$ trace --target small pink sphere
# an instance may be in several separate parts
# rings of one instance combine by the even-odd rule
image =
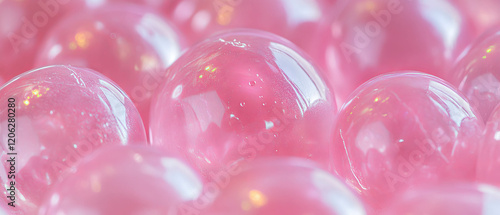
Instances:
[[[159,146],[168,151],[175,151],[183,154],[207,177],[211,171],[218,171],[246,159],[264,156],[295,156],[312,159],[327,166],[329,157],[328,150],[331,139],[330,135],[336,113],[334,96],[315,68],[294,45],[275,35],[255,30],[239,30],[215,36],[206,40],[189,50],[167,70],[167,77],[158,94],[153,100],[151,113],[150,136],[153,145]]]
[[[196,200],[202,191],[202,184],[198,176],[181,160],[160,153],[154,148],[142,146],[115,146],[113,147],[106,147],[87,157],[76,167],[76,171],[69,174],[66,178],[55,185],[51,194],[47,196],[44,203],[39,212],[40,215],[65,214],[94,214],[98,215],[115,214],[170,214],[174,215],[177,205],[187,201]]]
[[[323,31],[315,38],[316,44],[307,49],[318,63],[324,67],[335,91],[338,105],[343,104],[349,95],[360,85],[371,78],[384,73],[406,70],[412,70],[423,71],[441,77],[443,73],[451,68],[452,64],[460,54],[474,38],[475,31],[467,16],[447,0],[437,0],[433,1],[423,0],[352,0],[339,2],[340,14],[332,13],[329,23],[323,26]]]
[[[260,160],[243,167],[233,174],[225,184],[218,184],[219,193],[212,204],[200,214],[213,215],[229,214],[248,215],[274,215],[278,214],[297,215],[311,214],[346,215],[364,215],[366,212],[363,205],[353,192],[337,178],[306,160],[294,158],[273,158]],[[205,192],[197,202],[209,197],[210,193]]]
[[[218,31],[236,28],[252,28],[270,32],[284,37],[301,46],[309,41],[314,39],[311,34],[316,28],[318,23],[328,10],[331,4],[329,0],[175,0],[173,4],[168,5],[164,10],[168,17],[178,25],[191,42],[197,42]]]
[[[0,105],[0,138],[1,158],[5,163],[0,174],[1,187],[10,188],[12,179],[15,179],[15,211],[24,214],[31,214],[35,211],[46,192],[61,176],[65,171],[73,167],[80,159],[101,146],[110,144],[123,145],[135,143],[146,143],[146,134],[139,114],[133,104],[121,89],[107,78],[91,70],[67,66],[51,66],[24,73],[6,84],[0,89]],[[4,196],[1,201],[5,206],[11,200]],[[5,162],[13,156],[15,157],[13,162]],[[11,174],[13,164],[15,168],[15,173]],[[13,155],[8,153],[18,153]]]
[[[180,55],[183,45],[179,33],[159,16],[144,8],[131,5],[109,4],[96,9],[77,13],[55,26],[49,33],[44,41],[36,62],[38,66],[57,64],[69,64],[93,69],[100,72],[119,84],[130,97],[140,112],[145,124],[148,125],[150,101],[153,93],[162,81],[167,67],[171,65]]]
[[[451,71],[448,78],[452,84],[458,87],[458,89],[464,93],[469,100],[472,106],[478,110],[484,121],[487,121],[496,105],[500,103],[500,26],[486,34],[482,35],[466,53]]]
[[[480,184],[468,184],[462,183],[454,184],[443,184],[431,186],[417,187],[414,189],[409,190],[393,199],[390,206],[381,214],[386,215],[418,214],[427,215],[467,215],[476,214],[489,215],[497,214],[500,210],[500,190],[497,188]]]
[[[345,179],[349,185],[359,191],[366,203],[377,209],[383,207],[389,197],[417,183],[430,183],[451,180],[473,180],[475,173],[475,166],[477,155],[477,145],[484,126],[482,121],[464,97],[453,87],[439,78],[423,73],[397,73],[378,76],[359,87],[350,97],[339,113],[334,135],[333,154],[333,164],[335,172]]]
[[[488,121],[487,120],[485,131],[480,145],[477,166],[477,178],[479,181],[495,185],[500,187],[500,172],[498,171],[500,167],[500,105],[493,110],[493,111]]]

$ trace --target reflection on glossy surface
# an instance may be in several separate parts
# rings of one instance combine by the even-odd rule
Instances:
[[[107,76],[120,85],[131,98],[141,114],[146,125],[148,124],[150,101],[152,94],[163,80],[165,69],[179,57],[182,47],[178,33],[168,24],[157,15],[140,7],[125,5],[110,5],[90,11],[81,12],[60,23],[51,30],[43,44],[43,48],[38,56],[36,65],[41,66],[59,64],[69,64],[94,69]]]
[[[153,99],[150,133],[152,144],[160,146],[169,151],[178,151],[188,157],[206,177],[211,171],[218,171],[245,158],[252,159],[259,156],[296,156],[313,159],[323,164],[327,163],[331,129],[336,109],[333,95],[314,67],[309,63],[293,45],[277,36],[258,31],[245,30],[232,32],[213,37],[199,44],[187,52],[169,68],[166,82],[162,86],[159,95]]]
[[[485,131],[481,142],[477,165],[477,177],[479,181],[492,184],[500,187],[500,172],[498,171],[500,167],[500,159],[499,161],[500,153],[500,106],[497,106],[493,111],[489,120],[487,121]]]
[[[473,214],[480,215],[492,215],[497,214],[500,210],[500,190],[495,187],[479,184],[463,184],[442,184],[433,186],[421,187],[407,191],[393,200],[391,205],[382,215],[422,214],[429,215],[469,215]]]
[[[31,71],[20,76],[3,86],[0,90],[0,98],[4,107],[0,108],[0,134],[1,160],[7,160],[11,151],[8,147],[8,132],[8,115],[7,102],[9,98],[15,99],[15,150],[18,154],[16,160],[16,209],[28,214],[36,209],[47,189],[60,179],[62,174],[82,158],[102,145],[109,144],[145,143],[146,139],[145,131],[140,118],[139,114],[128,97],[113,83],[103,76],[89,70],[66,66],[54,66]],[[4,165],[0,174],[2,186],[9,184],[8,174],[10,166]],[[3,198],[2,204],[6,205],[7,198]]]
[[[308,50],[318,62],[325,67],[334,87],[338,104],[342,104],[353,90],[364,82],[380,74],[403,70],[412,70],[423,71],[441,77],[443,72],[448,71],[458,56],[473,38],[474,34],[473,28],[466,16],[459,11],[447,0],[396,0],[354,0],[346,1],[339,15],[333,14],[330,22],[317,37],[316,44],[312,46]]]
[[[311,40],[311,34],[322,17],[329,7],[331,3],[326,0],[177,0],[175,4],[169,6],[167,11],[168,17],[180,26],[185,34],[189,38],[191,42],[195,42],[205,38],[218,31],[236,28],[251,28],[258,29],[274,33],[287,38],[299,46]]]
[[[334,170],[362,195],[365,201],[376,208],[384,205],[387,197],[417,183],[422,183],[451,180],[473,179],[475,172],[475,166],[477,151],[477,144],[484,126],[482,122],[467,102],[456,89],[442,80],[433,76],[421,73],[400,73],[383,75],[373,79],[358,88],[351,96],[338,114],[333,150]]]
[[[457,64],[450,74],[448,79],[464,93],[469,100],[472,106],[478,110],[484,121],[487,121],[495,106],[500,103],[500,28],[496,28],[496,30],[481,36],[461,60]]]
[[[104,148],[89,156],[70,174],[62,181],[55,185],[51,194],[46,197],[43,205],[40,210],[39,214],[94,214],[98,215],[113,214],[172,214],[174,207],[182,202],[196,199],[201,192],[202,185],[198,176],[185,164],[179,159],[165,155],[150,147],[138,146],[114,146]]]
[[[362,215],[366,214],[365,210],[362,203],[358,199],[339,179],[317,167],[315,164],[305,160],[293,158],[273,158],[271,159],[263,159],[242,167],[242,171],[231,179],[216,198],[213,204],[202,214],[209,215],[227,215],[231,214],[246,215],[273,215],[277,214],[298,215],[308,214],[337,215]]]

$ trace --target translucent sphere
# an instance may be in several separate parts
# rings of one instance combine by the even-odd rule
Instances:
[[[431,183],[456,180],[473,180],[475,175],[478,143],[484,126],[481,119],[463,96],[453,87],[444,81],[428,74],[408,72],[382,75],[370,80],[358,88],[350,97],[339,113],[335,130],[332,157],[335,172],[345,179],[349,185],[359,191],[366,202],[376,209],[383,207],[389,197],[396,195],[400,191],[419,183]]]
[[[366,215],[363,204],[342,181],[308,161],[294,158],[273,158],[256,161],[242,168],[223,186],[219,187],[220,191],[211,205],[200,213],[206,215],[227,215],[231,214],[248,215],[273,215],[277,214],[298,215],[308,214],[349,215]],[[201,203],[204,197],[209,197],[210,193],[206,192],[197,202]],[[192,204],[194,210],[196,205]]]
[[[464,56],[450,72],[448,80],[449,79],[451,83],[458,87],[458,89],[464,93],[469,100],[472,106],[477,109],[484,121],[487,121],[496,105],[500,103],[500,27],[499,27],[481,36],[467,52]]]
[[[0,180],[3,188],[11,188],[11,182],[15,179],[15,206],[14,211],[24,214],[32,214],[40,203],[41,199],[55,182],[61,178],[63,173],[74,166],[80,159],[103,145],[123,145],[135,143],[139,144],[146,143],[146,134],[139,113],[125,93],[107,78],[91,70],[67,66],[52,66],[35,70],[22,74],[5,85],[0,90],[0,99],[2,106],[0,110],[0,138],[1,160],[7,161],[0,172]],[[6,205],[14,200],[6,197],[2,199],[2,204]],[[11,194],[9,190],[4,190],[5,194]]]
[[[339,13],[333,13],[328,22],[323,29],[315,38],[316,44],[311,46],[308,50],[319,64],[323,65],[334,88],[339,105],[345,102],[347,98],[356,88],[369,79],[381,74],[404,70],[412,70],[423,71],[440,77],[451,68],[452,64],[474,38],[475,34],[474,26],[465,14],[459,10],[448,0],[437,0],[433,1],[423,0],[406,1],[392,0],[352,0],[352,1],[339,1]]]
[[[178,204],[196,199],[202,191],[202,185],[200,179],[185,163],[178,159],[161,153],[154,148],[143,146],[115,146],[113,147],[105,147],[84,159],[66,178],[55,185],[50,194],[45,199],[44,203],[39,212],[40,215],[65,214],[168,214],[174,215]]]
[[[123,4],[108,4],[93,10],[88,10],[74,14],[55,26],[48,34],[44,41],[36,62],[38,66],[58,64],[67,64],[89,68],[100,72],[119,84],[130,97],[140,112],[145,124],[148,125],[150,101],[153,93],[162,82],[166,68],[170,65],[179,57],[183,47],[181,37],[176,30],[158,15],[145,8]]]
[[[330,136],[336,110],[334,96],[315,68],[294,45],[277,36],[263,32],[251,30],[240,30],[226,33],[210,38],[190,49],[168,69],[166,82],[162,85],[158,94],[153,100],[151,113],[150,136],[153,145],[161,147],[165,150],[179,152],[193,162],[207,179],[210,172],[222,169],[244,160],[264,156],[295,156],[312,159],[327,166],[329,157],[328,148],[331,141]]]

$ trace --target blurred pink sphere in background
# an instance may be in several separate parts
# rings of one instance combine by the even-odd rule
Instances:
[[[69,17],[54,27],[47,36],[38,55],[36,65],[41,66],[56,64],[67,64],[90,68],[100,72],[119,84],[130,97],[140,112],[146,126],[148,126],[150,102],[153,93],[163,81],[166,68],[172,64],[179,56],[184,47],[182,37],[177,30],[169,24],[160,16],[148,9],[131,5],[122,5],[110,4],[99,8],[81,12]]]

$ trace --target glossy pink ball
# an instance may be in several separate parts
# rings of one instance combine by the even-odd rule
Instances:
[[[318,23],[327,11],[331,3],[327,0],[176,0],[174,4],[169,5],[165,11],[168,17],[178,25],[191,42],[197,42],[218,31],[236,28],[250,28],[262,30],[274,33],[284,37],[290,40],[300,46],[312,40],[312,31],[316,28]]]
[[[183,46],[178,32],[159,16],[144,8],[135,6],[110,4],[97,9],[81,12],[67,18],[52,29],[43,43],[43,47],[38,56],[36,65],[41,66],[55,64],[69,64],[94,69],[100,72],[119,84],[130,97],[138,109],[146,125],[148,125],[150,101],[153,93],[162,81],[166,68],[174,62],[180,55]]]
[[[500,104],[493,111],[489,120],[487,121],[485,130],[482,141],[480,143],[480,147],[477,165],[477,178],[479,181],[495,185],[500,187],[500,174],[498,170],[500,167],[500,159],[499,161],[500,153]]]
[[[150,138],[153,145],[159,146],[168,151],[176,151],[185,155],[207,178],[210,172],[219,170],[244,160],[264,156],[295,156],[312,159],[326,165],[329,158],[328,152],[331,130],[336,112],[334,96],[315,68],[294,45],[273,34],[252,30],[242,30],[225,33],[208,39],[189,50],[169,68],[167,78],[153,102],[151,111]]]
[[[101,146],[110,144],[123,145],[134,143],[146,143],[146,134],[139,113],[125,93],[107,78],[91,70],[67,66],[52,66],[35,70],[22,74],[5,85],[0,90],[0,99],[2,107],[0,109],[0,137],[1,159],[7,161],[14,155],[15,175],[11,173],[11,162],[6,162],[2,169],[0,176],[2,187],[11,188],[12,175],[15,179],[16,198],[15,211],[24,214],[31,214],[35,211],[46,192],[61,176],[65,171],[73,167],[80,159]],[[1,203],[6,205],[10,200],[4,197]],[[18,153],[13,155],[8,153]]]
[[[431,215],[465,215],[476,214],[489,215],[497,214],[500,210],[500,190],[494,187],[478,184],[441,184],[433,186],[420,187],[410,190],[395,198],[389,207],[381,215],[420,214]]]
[[[500,28],[496,28],[495,30],[481,36],[467,52],[463,58],[458,62],[448,76],[451,83],[458,87],[458,89],[464,93],[469,100],[472,106],[478,110],[484,121],[487,121],[495,106],[500,103]]]
[[[202,191],[202,185],[198,176],[183,162],[176,158],[160,153],[155,148],[140,146],[116,146],[112,147],[106,147],[89,156],[77,166],[75,171],[70,174],[63,180],[56,184],[50,195],[46,197],[45,201],[38,214],[93,214],[97,215],[116,214],[170,214],[175,215],[174,211],[179,203],[196,199]]]
[[[208,215],[234,214],[243,215],[273,215],[277,214],[298,215],[308,214],[349,215],[362,215],[366,214],[364,206],[351,190],[337,178],[308,161],[294,158],[275,158],[260,160],[243,167],[238,174],[232,176],[224,186],[219,187],[220,193],[209,208],[201,213]],[[200,199],[209,195],[208,193],[204,193]]]
[[[404,70],[412,70],[423,71],[441,77],[443,73],[451,69],[452,64],[459,55],[474,38],[475,32],[467,16],[447,0],[438,0],[434,1],[420,0],[354,0],[341,2],[341,11],[338,15],[333,13],[329,22],[315,39],[316,44],[311,46],[308,50],[319,64],[323,65],[331,81],[335,91],[338,104],[343,104],[348,96],[360,85],[371,78],[381,74]]]
[[[453,87],[444,81],[431,75],[420,73],[397,73],[379,76],[360,86],[350,97],[339,113],[334,135],[333,154],[333,164],[335,172],[345,179],[349,185],[359,191],[365,201],[376,209],[383,207],[388,198],[409,187],[419,183],[428,183],[452,180],[473,180],[475,173],[475,166],[477,155],[477,146],[484,126],[482,121],[464,97]]]

